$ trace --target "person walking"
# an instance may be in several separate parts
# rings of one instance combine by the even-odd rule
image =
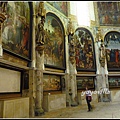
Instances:
[[[88,108],[88,112],[91,111],[92,107],[90,103],[92,99],[92,95],[91,90],[90,91],[86,85],[86,100]]]

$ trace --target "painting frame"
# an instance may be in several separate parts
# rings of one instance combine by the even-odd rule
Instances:
[[[109,76],[108,78],[109,88],[112,89],[116,88],[120,88],[120,76]]]
[[[62,80],[61,75],[48,74],[46,73],[44,74],[43,75],[43,91],[46,92],[60,91],[62,90]]]
[[[120,46],[119,48],[120,42],[120,33],[117,31],[110,31],[105,35],[104,39],[104,43],[105,45],[106,55],[107,65],[108,71],[120,71]]]
[[[75,49],[75,53],[76,67],[77,71],[88,71],[95,72],[96,70],[96,65],[95,56],[96,58],[95,51],[94,40],[92,35],[90,31],[87,29],[83,27],[79,27],[75,30],[74,37],[76,46]]]
[[[44,64],[46,68],[49,68],[58,69],[65,70],[66,66],[65,59],[66,61],[65,46],[65,35],[64,37],[65,31],[63,25],[59,17],[54,14],[50,12],[49,11],[46,15],[46,21],[44,27],[44,28],[46,32],[45,48],[44,55],[45,53]]]
[[[25,8],[26,3],[27,5],[29,7],[24,9],[28,9],[30,10],[26,12],[29,12],[28,16],[24,16],[23,18],[22,14],[23,16],[23,13],[19,14],[17,13],[15,14],[11,13],[11,9],[9,4],[13,4],[18,5],[20,4],[16,2],[11,2],[7,4],[9,8],[7,12],[7,16],[9,17],[10,21],[7,20],[8,18],[6,18],[6,24],[5,23],[4,21],[4,25],[6,25],[8,24],[8,21],[10,26],[11,24],[11,26],[13,30],[14,31],[10,34],[13,34],[9,42],[7,42],[7,39],[5,37],[6,33],[3,33],[6,26],[2,26],[2,37],[3,35],[2,40],[3,52],[7,53],[22,59],[28,61],[28,62],[31,61],[31,53],[32,51],[31,52],[32,43],[31,45],[32,41],[32,26],[33,22],[32,24],[33,18],[32,19],[33,10],[32,3],[30,2],[26,2],[28,3],[21,2],[22,5],[23,3]],[[20,33],[24,35],[19,35],[23,37],[22,38],[20,37],[21,38],[21,42],[18,43],[22,45],[17,45],[18,40],[19,42],[17,35],[18,32],[16,32],[17,30],[17,22],[16,23],[14,19],[14,23],[12,20],[12,17],[16,15],[16,16],[16,22],[17,20],[18,18],[20,22],[18,22],[25,25],[20,25],[23,27],[20,29],[24,30]],[[14,9],[18,9],[18,8],[13,7]],[[20,7],[19,5],[19,9],[20,10],[21,10]],[[29,18],[29,22],[28,20]]]
[[[77,86],[77,90],[85,90],[87,85],[89,89],[94,89],[95,87],[95,82],[94,84],[95,80],[95,77],[93,76],[86,76],[88,77],[82,76],[77,76],[76,78]]]
[[[4,73],[5,75],[6,73],[9,74],[9,73],[6,72],[12,72],[12,74],[10,74],[12,76],[10,77],[11,79],[14,74],[15,76],[14,77],[17,75],[14,73],[19,73],[19,81],[17,77],[17,81],[12,82],[13,80],[12,78],[10,82],[10,79],[8,77],[8,81],[7,84],[9,81],[11,85],[9,86],[6,84],[6,86],[7,86],[12,88],[13,85],[13,88],[16,86],[17,82],[19,82],[19,86],[18,84],[17,89],[19,89],[19,91],[9,91],[11,90],[3,92],[0,91],[0,98],[2,94],[3,96],[4,94],[9,95],[11,94],[18,95],[16,94],[21,95],[22,93],[23,81],[22,77],[23,79],[23,70],[22,70],[18,68],[11,67],[6,65],[5,66],[0,64],[0,69],[4,69],[6,71],[0,70],[3,71],[2,77]],[[4,80],[4,77],[3,78]]]

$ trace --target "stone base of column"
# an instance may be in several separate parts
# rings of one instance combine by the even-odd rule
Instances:
[[[44,110],[41,108],[36,108],[35,111],[35,116],[40,116],[44,114]]]
[[[100,94],[98,98],[98,101],[101,102],[110,102],[111,100],[110,94]]]
[[[110,102],[111,100],[110,94],[103,94],[103,102]]]
[[[76,103],[75,101],[71,103],[72,108],[73,107],[78,106],[77,101]]]

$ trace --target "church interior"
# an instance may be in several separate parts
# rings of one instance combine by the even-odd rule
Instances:
[[[0,118],[29,118],[42,115],[46,112],[57,110],[61,108],[80,106],[87,103],[83,98],[84,97],[83,93],[87,85],[92,92],[93,103],[119,101],[120,95],[120,12],[120,2],[115,2],[111,1],[107,2],[89,1],[15,1],[9,1],[5,2],[3,0],[0,4]]]

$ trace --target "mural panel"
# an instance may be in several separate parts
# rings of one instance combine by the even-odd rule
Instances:
[[[107,64],[108,70],[115,70],[119,69],[120,71],[120,33],[115,31],[114,31],[107,33],[104,40],[105,42],[106,52]]]
[[[68,10],[67,5],[69,3],[65,2],[51,1],[53,2],[47,2],[54,7],[62,13],[67,16],[68,15],[67,10],[67,8]]]
[[[109,77],[108,79],[110,89],[111,88],[115,88],[120,87],[120,77]]]
[[[60,90],[61,90],[61,77],[56,75],[50,75],[44,74],[43,79],[43,90],[46,91]]]
[[[3,48],[8,50],[9,51],[28,58],[29,56],[29,30],[30,24],[29,26],[30,20],[30,10],[28,2],[8,2],[7,7],[7,13],[5,22],[3,23],[2,30],[2,40]]]
[[[55,67],[64,67],[64,53],[65,55],[64,50],[64,31],[62,25],[62,24],[58,18],[53,14],[52,13],[48,13],[46,16],[44,28],[45,28],[46,36],[45,44],[44,57],[44,64],[49,65],[51,65]]]
[[[94,88],[94,77],[78,77],[76,78],[77,82],[77,89],[84,89],[84,91],[87,85],[89,88]]]
[[[94,56],[95,58],[94,49],[94,45],[93,38],[91,34],[87,29],[83,28],[78,28],[75,33],[74,37],[76,42],[76,49],[75,47],[76,56],[75,54],[76,64],[77,70],[95,70],[95,61]]]
[[[120,2],[116,2],[112,1],[114,2],[108,1],[110,2],[97,2],[98,14],[99,12],[98,16],[100,21],[99,20],[100,24],[101,25],[105,26],[108,25],[120,25]]]

